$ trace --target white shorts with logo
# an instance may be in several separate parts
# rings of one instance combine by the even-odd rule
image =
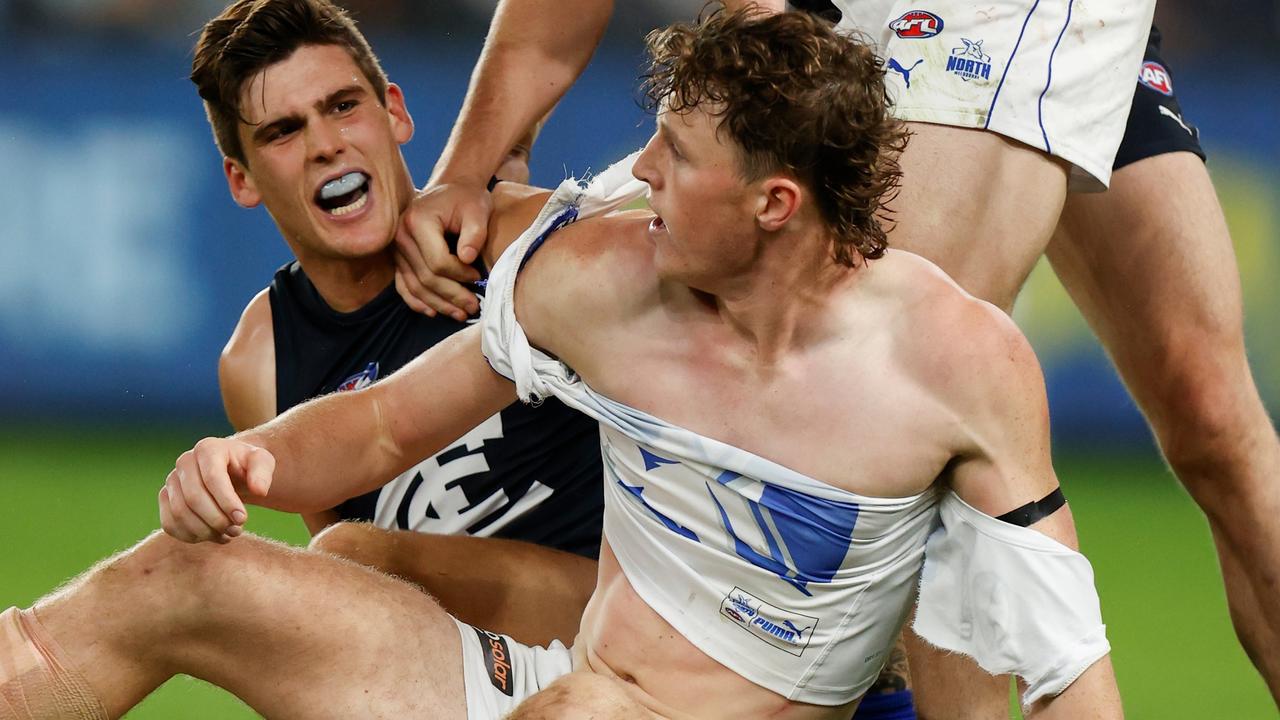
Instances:
[[[546,648],[523,645],[506,636],[479,629],[454,619],[461,637],[464,685],[469,720],[498,720],[516,708],[521,702],[572,670],[571,651],[556,639]]]
[[[1072,190],[1102,190],[1109,182],[1114,157],[1122,138],[1154,11],[1154,0],[991,0],[979,3],[956,0],[833,0],[843,13],[839,28],[868,34],[886,63],[886,84],[895,103],[895,115],[903,120],[991,130],[1072,163]]]

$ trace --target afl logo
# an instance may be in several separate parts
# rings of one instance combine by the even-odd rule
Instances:
[[[936,36],[942,31],[944,23],[941,17],[933,13],[922,10],[911,10],[889,23],[889,27],[896,33],[897,37],[904,39],[922,39]]]
[[[1143,85],[1166,96],[1171,96],[1173,92],[1171,78],[1165,68],[1157,62],[1150,61],[1143,63],[1139,77],[1139,82]]]

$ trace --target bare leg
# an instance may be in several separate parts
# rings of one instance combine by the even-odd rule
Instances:
[[[991,132],[910,122],[913,135],[902,158],[903,186],[895,204],[897,225],[890,234],[890,246],[915,252],[935,262],[970,293],[1009,311],[1023,283],[1048,244],[1066,196],[1067,170],[1058,160]],[[912,687],[919,716],[930,720],[1008,718],[1009,678],[989,676],[968,658],[936,652],[907,629],[904,633],[912,674]]]
[[[1257,392],[1246,359],[1242,327],[1241,291],[1232,243],[1207,172],[1198,157],[1186,152],[1154,156],[1119,170],[1113,178],[1111,190],[1103,195],[1071,197],[1048,254],[1054,269],[1109,352],[1127,386],[1143,410],[1173,470],[1208,517],[1222,565],[1233,622],[1244,647],[1280,703],[1280,523],[1280,442]]]
[[[38,619],[88,681],[112,718],[121,715],[173,674],[186,673],[228,689],[266,717],[310,718],[403,716],[465,718],[458,632],[452,620],[427,595],[404,583],[347,562],[246,536],[226,546],[183,544],[157,533],[132,549],[102,563],[34,607]]]
[[[546,645],[556,638],[570,646],[578,631],[583,610],[596,585],[597,563],[587,558],[525,542],[494,538],[434,535],[407,531],[387,531],[367,523],[339,523],[326,529],[312,541],[311,548],[334,554],[414,583],[436,599],[446,611],[466,623],[512,637],[528,645]]]
[[[915,252],[939,265],[968,292],[1009,311],[1021,287],[1050,240],[1066,195],[1067,170],[1060,160],[991,132],[919,123],[908,123],[913,135],[901,159],[904,183],[892,207],[896,214],[889,240],[890,246]]]

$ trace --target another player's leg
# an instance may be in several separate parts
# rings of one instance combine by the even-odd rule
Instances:
[[[1048,250],[1054,268],[1108,351],[1128,387],[1146,415],[1171,466],[1208,517],[1222,563],[1233,621],[1247,652],[1280,701],[1280,567],[1280,443],[1250,374],[1243,338],[1241,288],[1231,240],[1206,169],[1200,159],[1187,151],[1153,156],[1116,171],[1110,192],[1096,196],[1073,196],[1067,204],[1061,229]]]
[[[359,717],[465,717],[458,627],[430,597],[411,586],[352,563],[246,536],[228,545],[187,545],[157,533],[132,549],[106,561],[42,601],[19,622],[29,632],[5,633],[0,652],[0,686],[10,707],[0,704],[0,717],[68,717],[66,710],[46,703],[52,698],[27,695],[14,684],[13,668],[29,670],[38,663],[56,679],[68,669],[77,671],[108,717],[118,717],[171,676],[183,672],[228,689],[265,716],[300,718]]]
[[[1059,159],[992,132],[923,123],[908,123],[913,135],[901,159],[903,175],[901,190],[891,207],[894,214],[889,246],[914,252],[932,260],[972,294],[1008,310],[1051,237],[1067,193],[1068,167]]]
[[[435,598],[444,609],[464,623],[510,636],[528,645],[545,645],[557,639],[570,646],[577,633],[583,610],[595,587],[597,563],[589,558],[525,542],[495,538],[439,535],[407,531],[389,531],[367,523],[336,523],[312,539],[311,548],[334,554],[414,583]]]

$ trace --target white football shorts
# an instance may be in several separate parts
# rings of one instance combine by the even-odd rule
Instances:
[[[461,637],[464,684],[469,720],[498,720],[514,710],[521,702],[572,670],[571,651],[556,639],[546,648],[523,645],[508,637],[480,629],[454,619]]]
[[[895,105],[894,114],[902,120],[990,130],[1070,162],[1072,191],[1100,191],[1108,185],[1114,157],[1122,138],[1154,11],[1154,0],[990,0],[980,3],[949,0],[833,0],[844,14],[838,28],[867,35],[886,64],[886,85]]]

